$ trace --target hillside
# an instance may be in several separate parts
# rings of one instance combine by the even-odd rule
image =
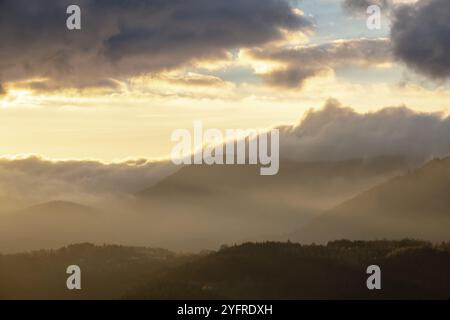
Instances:
[[[361,194],[327,212],[304,227],[291,238],[294,240],[304,242],[324,242],[334,239],[394,239],[412,237],[436,241],[445,241],[450,240],[450,157],[442,160],[433,160],[421,168],[410,172],[403,176],[392,179]]]
[[[90,299],[198,299],[202,298],[247,299],[293,299],[366,298],[370,299],[427,298],[445,299],[450,297],[450,281],[448,277],[450,266],[450,243],[433,246],[429,243],[411,240],[393,241],[354,242],[345,240],[331,242],[324,246],[313,245],[306,246],[293,243],[251,243],[223,248],[219,251],[197,255],[177,255],[165,250],[139,247],[107,246],[96,246],[89,244],[72,245],[58,250],[9,255],[0,255],[0,297],[7,299],[73,299],[77,298]],[[65,285],[66,276],[65,269],[74,263],[82,268],[82,291],[75,292],[66,290]],[[382,272],[382,291],[370,291],[366,289],[367,267],[373,264],[380,265]]]
[[[92,215],[96,214],[96,210],[87,206],[67,201],[53,201],[49,202],[31,206],[13,213],[17,216],[26,216],[27,219],[31,218],[34,216],[39,216],[41,217],[47,215],[55,217],[59,215],[67,216],[74,215]]]
[[[307,163],[283,161],[278,176],[260,176],[257,166],[192,166],[183,168],[154,186],[141,192],[128,202],[114,199],[95,208],[71,202],[54,201],[3,214],[0,218],[0,252],[11,253],[44,248],[58,248],[72,243],[89,242],[97,244],[112,243],[143,246],[148,245],[166,248],[171,250],[192,252],[217,249],[223,243],[240,243],[250,241],[287,240],[296,227],[304,225],[326,210],[376,185],[405,172],[407,166],[400,158],[377,158],[364,160],[352,160],[339,162]]]
[[[0,252],[13,252],[25,250],[35,250],[43,248],[55,248],[75,242],[92,241],[95,234],[94,228],[98,226],[98,220],[100,212],[93,208],[71,202],[61,201],[52,201],[23,209],[3,214],[0,218]]]
[[[197,259],[172,270],[164,276],[153,281],[130,294],[127,298],[140,299],[202,299],[206,298],[237,299],[356,299],[443,298],[450,298],[450,282],[447,276],[450,265],[450,252],[447,244],[434,249],[429,243],[409,240],[397,241],[358,242],[344,241],[329,242],[327,246],[303,246],[292,243],[251,243],[224,249],[218,252]],[[367,275],[366,268],[373,264],[380,266],[382,273],[382,291],[369,291],[366,286]]]
[[[260,176],[258,166],[193,166],[185,167],[156,185],[137,194],[136,211],[153,218],[166,233],[162,238],[174,232],[183,233],[184,237],[182,245],[193,250],[217,248],[221,243],[236,243],[248,241],[279,240],[293,230],[293,226],[305,224],[320,213],[394,176],[402,174],[407,167],[401,158],[378,158],[365,160],[352,160],[339,162],[307,163],[291,161],[282,161],[279,174],[274,176]],[[169,237],[163,247],[177,248],[181,246]]]

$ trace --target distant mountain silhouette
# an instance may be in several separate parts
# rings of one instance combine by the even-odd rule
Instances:
[[[442,160],[435,160],[431,161],[419,169],[412,171],[405,175],[395,178],[375,187],[332,209],[305,226],[293,236],[293,240],[304,242],[324,242],[334,239],[379,239],[383,238],[396,239],[407,237],[412,237],[436,241],[450,240],[450,157]]]
[[[149,245],[167,248],[171,250],[194,251],[215,249],[225,243],[239,243],[249,241],[286,240],[296,227],[307,223],[324,211],[374,186],[406,171],[407,166],[400,158],[385,158],[317,163],[304,163],[292,161],[282,161],[279,174],[275,176],[260,176],[259,166],[193,166],[185,167],[154,186],[139,193],[130,201],[117,200],[96,205],[97,209],[73,202],[55,201],[41,204],[0,215],[0,253],[37,249],[61,247],[70,243],[84,242],[101,243],[118,243],[128,245]]]
[[[365,160],[359,159],[335,162],[302,162],[282,160],[280,166],[280,172],[273,176],[260,176],[259,171],[259,166],[253,165],[191,165],[183,168],[154,186],[136,194],[140,199],[161,197],[170,199],[174,196],[180,196],[185,200],[189,198],[230,194],[234,196],[245,195],[252,190],[256,190],[276,192],[281,189],[305,192],[309,195],[326,193],[335,195],[352,194],[361,187],[372,186],[375,181],[382,181],[386,176],[398,174],[407,167],[402,158],[392,157],[380,157]],[[294,197],[302,196],[298,194]]]
[[[42,215],[65,215],[64,218],[68,218],[67,215],[82,215],[95,214],[96,210],[87,206],[67,201],[52,201],[46,203],[35,205],[18,211],[13,214],[18,215],[29,215],[33,216]]]
[[[61,201],[52,201],[2,215],[0,223],[0,252],[13,252],[24,248],[31,249],[52,248],[64,245],[68,243],[84,241],[91,239],[92,233],[91,229],[96,225],[96,219],[98,215],[98,211],[89,207],[71,202]]]
[[[194,249],[215,248],[222,243],[266,240],[270,239],[277,240],[288,239],[281,236],[293,231],[293,226],[306,223],[320,213],[383,181],[405,172],[407,167],[403,159],[386,157],[363,160],[351,160],[338,162],[306,163],[285,160],[281,162],[279,174],[274,176],[260,176],[258,166],[212,166],[202,165],[185,167],[156,185],[137,194],[137,211],[154,216],[157,221],[171,221],[163,227],[168,233],[172,229],[183,230],[185,237],[183,244]]]

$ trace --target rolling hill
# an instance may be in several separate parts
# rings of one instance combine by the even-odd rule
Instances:
[[[416,299],[431,298],[447,299],[450,295],[450,282],[447,276],[450,265],[450,253],[447,243],[435,248],[424,242],[409,240],[385,241],[363,242],[339,241],[331,242],[324,246],[311,245],[307,246],[291,243],[248,243],[223,249],[204,256],[197,257],[188,262],[170,270],[161,276],[150,279],[147,284],[131,291],[126,297],[134,299],[270,299],[387,299],[412,298]],[[367,275],[366,268],[373,264],[379,265],[382,270],[382,291],[369,291],[366,286]]]
[[[161,249],[105,245],[97,246],[88,243],[72,245],[56,250],[46,250],[10,255],[0,255],[0,299],[213,299],[217,298],[228,299],[354,299],[431,298],[448,299],[450,295],[450,280],[448,276],[450,265],[450,243],[434,246],[426,242],[411,240],[396,241],[333,241],[324,246],[312,245],[306,246],[293,243],[248,243],[237,246],[225,247],[218,251],[191,255],[180,255]],[[69,291],[66,287],[66,267],[73,264],[80,266],[82,273],[82,291]],[[382,291],[368,291],[366,285],[366,268],[373,264],[380,266],[382,273]]]
[[[43,250],[27,253],[0,255],[0,298],[7,299],[119,299],[131,288],[140,284],[142,280],[151,278],[165,268],[175,263],[176,255],[166,250],[140,247],[131,247],[111,245],[97,246],[87,243],[81,243],[67,246],[56,250]],[[83,291],[67,291],[66,282],[67,276],[66,271],[67,267],[74,264],[80,266],[82,272],[82,281]]]

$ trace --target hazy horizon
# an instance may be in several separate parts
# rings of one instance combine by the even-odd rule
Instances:
[[[53,276],[49,270],[73,259],[72,269],[88,266],[87,276],[94,284],[84,297],[177,298],[181,293],[188,298],[260,298],[351,297],[370,298],[364,278],[368,262],[374,261],[387,270],[385,297],[444,297],[448,292],[448,282],[428,284],[431,278],[443,277],[450,258],[450,60],[450,0],[209,0],[1,0],[0,11],[0,297],[44,297],[38,291],[21,292],[19,270],[28,270],[31,279],[50,289],[48,297],[65,297],[64,274]],[[441,264],[438,275],[418,275],[408,260]],[[107,277],[125,278],[123,284],[112,280],[110,293],[102,278],[98,270],[107,270]],[[271,278],[266,296],[258,294],[266,278]],[[333,271],[328,294],[323,277]],[[307,273],[296,281],[294,267]],[[342,282],[350,285],[341,292]],[[334,272],[343,272],[342,280]]]

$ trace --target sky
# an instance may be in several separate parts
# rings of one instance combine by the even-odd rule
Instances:
[[[0,6],[0,157],[14,157],[35,154],[48,159],[89,159],[111,162],[142,158],[155,159],[168,157],[172,148],[171,133],[180,128],[192,129],[194,120],[202,120],[206,126],[220,129],[237,128],[265,128],[298,123],[314,110],[321,110],[333,98],[337,105],[350,107],[354,112],[375,114],[384,108],[405,106],[414,112],[447,115],[450,110],[450,25],[450,2],[446,0],[298,0],[70,0],[3,0]],[[67,30],[66,25],[66,7],[75,3],[81,7],[81,30]],[[370,30],[366,25],[366,8],[373,3],[382,8],[381,30]]]

